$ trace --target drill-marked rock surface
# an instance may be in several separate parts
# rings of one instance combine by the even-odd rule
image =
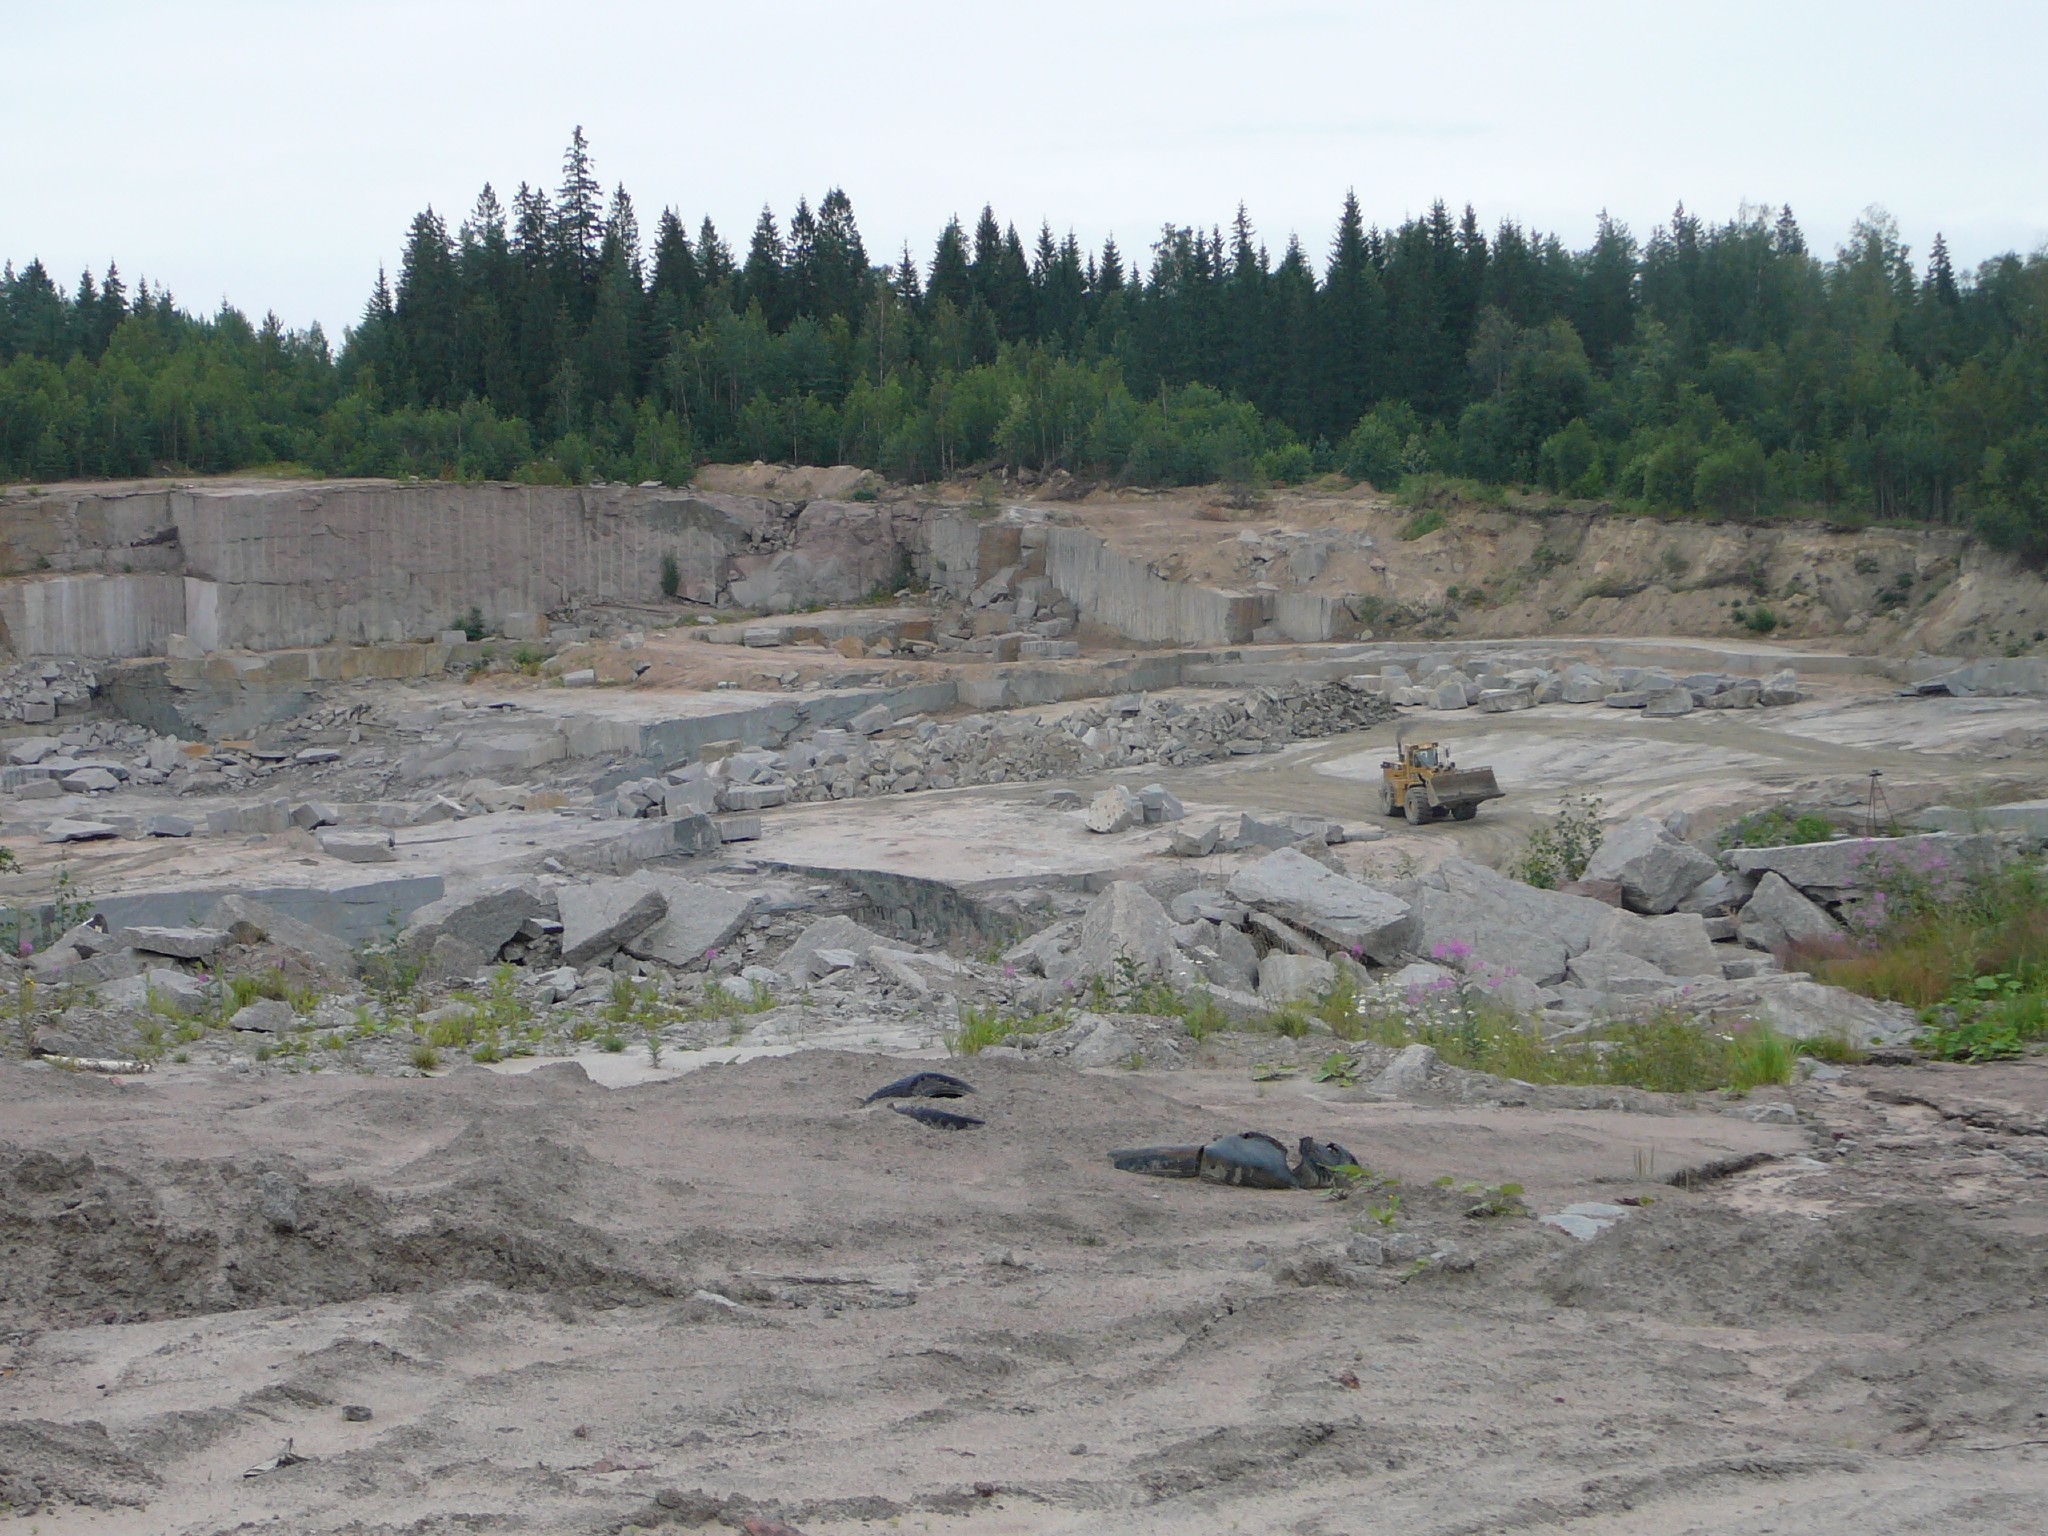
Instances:
[[[1085,814],[1085,824],[1089,831],[1100,834],[1111,834],[1124,831],[1144,821],[1144,810],[1137,797],[1126,786],[1118,785],[1105,790],[1091,802]]]

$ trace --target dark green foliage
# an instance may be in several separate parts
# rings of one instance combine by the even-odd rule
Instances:
[[[1331,469],[1390,491],[1411,477],[1455,477],[1463,487],[1518,484],[1668,512],[1751,518],[1792,511],[1970,525],[1998,546],[2048,562],[2048,258],[2005,256],[1959,274],[1939,238],[1921,275],[1887,217],[1867,216],[1831,262],[1811,254],[1789,210],[1709,225],[1681,208],[1643,243],[1603,215],[1586,251],[1507,222],[1492,233],[1442,204],[1392,230],[1370,227],[1347,195],[1322,274],[1296,240],[1274,262],[1242,207],[1229,229],[1168,226],[1135,263],[1110,242],[1093,254],[1044,225],[1029,246],[989,208],[942,231],[929,262],[873,266],[844,191],[800,202],[785,226],[765,207],[740,262],[706,219],[693,240],[674,209],[660,213],[649,250],[624,187],[606,197],[579,128],[552,194],[523,183],[506,206],[488,185],[458,228],[424,210],[336,357],[318,328],[296,334],[225,308],[208,320],[108,268],[65,291],[37,260],[0,275],[0,476],[40,480],[297,464],[324,473],[572,483],[592,478],[679,483],[705,458],[851,462],[910,479],[1002,465],[1153,483],[1292,483]]]

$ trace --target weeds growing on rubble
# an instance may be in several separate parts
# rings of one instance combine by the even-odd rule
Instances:
[[[1824,943],[1794,945],[1784,960],[1825,983],[1916,1008],[1926,1026],[1921,1048],[1943,1059],[1982,1061],[2016,1056],[2048,1037],[2048,879],[2037,865],[2012,864],[1996,870],[1955,869],[1942,850],[1890,859],[1874,876],[1871,894],[1850,909],[1850,934]]]
[[[1614,1023],[1586,1035],[1548,1041],[1516,1014],[1468,983],[1449,977],[1432,986],[1412,988],[1406,998],[1373,1001],[1362,1013],[1365,1037],[1383,1046],[1429,1045],[1446,1065],[1542,1085],[1630,1086],[1658,1092],[1742,1091],[1790,1081],[1797,1058],[1790,1043],[1763,1025],[1728,1032],[1673,1009]]]
[[[1063,1010],[1019,1015],[1007,1013],[994,1006],[978,1006],[964,1003],[959,1006],[957,1026],[944,1036],[949,1055],[972,1056],[991,1046],[1002,1044],[1019,1035],[1046,1033],[1064,1026],[1069,1020]]]

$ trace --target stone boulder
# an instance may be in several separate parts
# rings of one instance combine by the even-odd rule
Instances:
[[[667,915],[643,932],[626,940],[621,947],[634,958],[656,961],[675,967],[706,963],[707,952],[725,947],[741,932],[760,904],[758,897],[695,881],[643,876],[643,882],[661,891],[667,902]]]
[[[1383,964],[1401,955],[1411,909],[1406,901],[1329,869],[1295,848],[1282,848],[1232,876],[1227,888],[1231,898],[1269,913],[1342,949],[1356,948]]]
[[[238,1031],[272,1034],[288,1031],[297,1027],[300,1021],[289,1003],[273,999],[258,999],[237,1010],[229,1020],[229,1027]]]
[[[1083,916],[1073,948],[1047,964],[1046,974],[1055,981],[1082,981],[1097,976],[1115,981],[1129,969],[1137,977],[1183,983],[1193,980],[1193,968],[1178,951],[1169,914],[1153,894],[1137,881],[1116,881],[1099,894]]]
[[[563,930],[561,940],[563,963],[580,967],[607,956],[663,919],[669,909],[666,897],[658,890],[633,879],[599,879],[585,885],[564,886],[557,896]]]
[[[1128,1067],[1134,1059],[1143,1055],[1137,1038],[1108,1019],[1097,1018],[1076,1023],[1070,1042],[1063,1042],[1065,1059],[1076,1068]]]
[[[1412,919],[1399,939],[1408,955],[1426,959],[1439,958],[1496,976],[1517,975],[1543,986],[1563,980],[1569,959],[1591,948],[1608,932],[1616,910],[1595,900],[1528,886],[1466,859],[1447,858],[1428,874],[1399,888],[1412,907]]]
[[[407,953],[425,953],[442,934],[451,935],[489,960],[531,920],[555,921],[559,916],[556,897],[520,883],[445,896],[416,910],[398,943]]]
[[[233,895],[221,898],[205,915],[204,925],[224,931],[230,943],[243,946],[267,945],[313,970],[345,976],[355,974],[358,957],[349,942],[247,897]]]
[[[1713,858],[1672,836],[1659,821],[1642,816],[1609,830],[1586,867],[1584,878],[1589,881],[1612,880],[1621,886],[1625,904],[1633,911],[1655,914],[1670,913],[1692,891],[1719,872]]]
[[[1275,951],[1270,953],[1258,964],[1258,995],[1269,1003],[1281,1004],[1314,999],[1328,992],[1335,984],[1337,973],[1335,965],[1326,960]]]
[[[830,965],[820,960],[820,950],[838,950],[850,953],[863,961],[878,944],[888,948],[888,941],[846,916],[832,915],[815,922],[801,934],[773,968],[793,984],[803,986],[828,971]]]
[[[1414,1098],[1427,1093],[1431,1086],[1431,1077],[1438,1064],[1437,1054],[1432,1047],[1418,1043],[1403,1047],[1390,1063],[1366,1086],[1374,1093],[1396,1098]]]
[[[188,973],[168,968],[158,968],[111,982],[99,991],[99,1001],[108,1008],[141,1011],[156,1008],[188,1016],[203,1014],[212,1006],[213,988]]]
[[[54,844],[106,840],[117,837],[120,829],[108,823],[69,818],[58,818],[46,824],[42,836],[42,842]]]
[[[1886,838],[1855,838],[1800,845],[1732,850],[1726,860],[1735,871],[1754,876],[1771,871],[1817,900],[1835,902],[1872,889],[1882,881],[1889,867],[1939,879],[1994,868],[2001,854],[1996,840],[1991,834],[1956,835],[1937,833]]]
[[[1154,783],[1143,787],[1137,794],[1142,807],[1144,820],[1148,825],[1182,821],[1186,814],[1182,802],[1161,784]]]
[[[1652,696],[1644,706],[1644,717],[1649,718],[1670,718],[1689,714],[1695,706],[1691,691],[1682,687],[1676,687]]]
[[[1251,938],[1238,928],[1227,924],[1205,923],[1201,925],[1202,938],[1191,949],[1197,968],[1210,983],[1232,991],[1256,992],[1261,972],[1260,960]]]
[[[379,828],[342,830],[323,830],[315,834],[322,852],[333,858],[352,863],[372,863],[395,862],[397,857],[390,831]]]
[[[1676,984],[1674,978],[1649,962],[1621,951],[1597,949],[1575,957],[1568,963],[1567,978],[1571,984],[1606,997],[1640,995],[1670,991]]]
[[[1775,872],[1766,873],[1737,918],[1737,934],[1746,945],[1775,953],[1791,944],[1823,942],[1841,936],[1843,929],[1822,909]]]
[[[1716,948],[1704,918],[1696,913],[1676,913],[1650,918],[1616,910],[1587,953],[1606,950],[1634,956],[1674,978],[1721,976],[1723,956]]]
[[[1917,1014],[1902,1005],[1873,999],[1813,981],[1803,974],[1776,972],[1745,979],[1689,985],[1681,1001],[1688,1011],[1708,1017],[1722,1026],[1738,1028],[1750,1022],[1762,1022],[1791,1040],[1840,1038],[1860,1047],[1897,1044],[1911,1040],[1921,1028]]]
[[[194,961],[210,960],[228,941],[229,935],[221,929],[209,927],[177,927],[137,926],[122,930],[116,939],[120,945],[149,954]]]

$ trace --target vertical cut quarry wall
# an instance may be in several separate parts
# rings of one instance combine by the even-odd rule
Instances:
[[[212,587],[211,594],[194,593],[195,642],[210,648],[276,648],[333,642],[360,643],[430,636],[475,606],[493,623],[514,612],[543,612],[577,602],[658,601],[664,557],[674,559],[686,586],[717,590],[730,551],[749,542],[748,511],[681,493],[491,486],[327,487],[174,493],[173,513],[189,576]]]
[[[1052,528],[1048,534],[1046,571],[1056,590],[1073,603],[1085,618],[1138,641],[1198,645],[1227,645],[1247,642],[1262,620],[1263,604],[1258,596],[1167,580],[1155,574],[1144,561],[1112,551],[1097,535],[1076,528]]]
[[[18,656],[65,656],[99,659],[161,654],[170,635],[183,630],[185,618],[185,582],[173,574],[149,573],[113,575],[82,574],[0,582],[0,643]]]
[[[165,654],[170,635],[183,634],[200,649],[274,649],[429,638],[475,608],[494,627],[514,613],[541,613],[587,603],[659,603],[665,561],[674,561],[683,598],[780,610],[861,599],[902,577],[920,539],[917,524],[873,503],[797,502],[646,487],[562,488],[367,482],[263,483],[229,481],[198,486],[70,487],[0,494],[0,640],[13,654],[118,657]]]

